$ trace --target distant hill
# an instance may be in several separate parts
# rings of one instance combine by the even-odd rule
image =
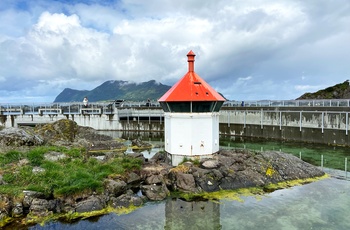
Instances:
[[[306,93],[304,94],[300,97],[295,100],[312,99],[350,99],[350,93],[349,80],[344,81],[346,82],[341,83],[313,93]]]
[[[140,83],[136,83],[125,81],[115,81],[111,80],[105,82],[91,91],[87,90],[78,90],[67,88],[62,91],[55,99],[54,102],[73,102],[82,101],[85,96],[88,97],[89,101],[92,102],[114,100],[120,99],[136,101],[143,101],[149,99],[153,100],[157,100],[172,87],[164,85],[153,80],[146,82]]]

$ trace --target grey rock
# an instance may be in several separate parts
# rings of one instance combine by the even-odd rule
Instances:
[[[12,146],[16,147],[23,146],[32,146],[45,144],[42,138],[34,133],[35,132],[30,132],[20,128],[8,127],[10,128],[4,128],[4,129],[0,131],[0,146]]]
[[[197,192],[198,190],[197,191],[195,180],[193,175],[191,174],[180,173],[176,173],[176,175],[175,188],[180,191],[187,192]]]
[[[41,173],[46,171],[44,170],[46,169],[39,167],[35,166],[37,167],[33,167],[32,172],[35,174]]]
[[[23,215],[23,204],[21,202],[17,202],[13,205],[12,212],[12,216],[15,217],[19,217]]]
[[[92,196],[87,199],[79,202],[77,203],[75,211],[79,213],[89,212],[93,211],[102,210],[106,205],[100,198],[95,196]]]
[[[130,200],[133,205],[137,207],[142,206],[144,202],[143,201],[142,197],[134,196],[130,198],[132,199]]]
[[[130,184],[140,183],[142,178],[137,174],[133,172],[129,172],[131,173],[128,173],[127,178],[127,183]]]
[[[220,164],[219,161],[211,159],[212,160],[207,160],[202,163],[202,167],[209,169],[211,169],[219,167]]]
[[[125,192],[127,188],[127,183],[121,180],[117,180],[107,179],[104,183],[105,191],[106,189],[107,194],[110,194],[114,196],[119,196]]]
[[[128,208],[132,203],[133,205],[133,196],[129,194],[123,194],[116,198],[113,197],[110,202],[110,205],[114,208],[119,208],[123,207]]]
[[[44,199],[34,198],[31,203],[29,210],[31,213],[37,216],[47,216],[51,214],[53,213],[47,209],[49,209],[49,204],[48,200]]]
[[[59,152],[51,151],[49,152],[44,154],[44,158],[49,161],[57,161],[63,159],[65,159],[67,157],[66,154]]]
[[[45,195],[43,193],[34,191],[26,190],[23,191],[24,195],[23,202],[22,200],[23,206],[24,208],[28,208],[30,207],[33,200],[33,199],[37,198],[44,199],[45,197]]]
[[[143,194],[150,200],[157,201],[164,200],[170,193],[166,186],[164,185],[142,185],[141,188]]]
[[[147,185],[154,184],[162,184],[164,180],[163,176],[158,174],[154,175],[151,175],[145,179],[145,184],[149,184]]]

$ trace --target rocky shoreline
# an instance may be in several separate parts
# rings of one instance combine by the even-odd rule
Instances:
[[[50,216],[67,214],[81,216],[87,213],[104,213],[111,209],[129,208],[142,206],[146,201],[157,201],[164,200],[174,192],[185,194],[202,194],[225,190],[236,190],[242,188],[254,188],[258,187],[268,191],[268,185],[295,180],[304,180],[323,176],[325,172],[291,155],[276,151],[260,152],[254,152],[243,150],[221,150],[210,159],[205,159],[194,162],[185,162],[175,168],[167,163],[164,152],[159,152],[151,159],[145,159],[141,153],[128,154],[126,157],[141,159],[143,163],[141,169],[129,171],[123,175],[111,175],[103,180],[103,192],[90,191],[77,194],[58,197],[28,190],[23,191],[21,199],[16,198],[0,193],[0,221],[3,226],[17,218],[27,223],[33,222]],[[67,120],[61,120],[47,127],[43,126],[32,130],[16,129],[10,128],[13,130],[4,129],[0,131],[0,154],[5,149],[48,144],[71,146],[84,146],[95,152],[106,148],[112,149],[125,147],[122,142],[117,142],[111,138],[99,135],[90,128],[78,127],[74,122]],[[111,156],[110,151],[100,152],[100,161],[108,161]],[[133,145],[148,147],[146,143],[134,141]],[[0,184],[5,183],[2,179],[2,175],[0,170]],[[56,155],[49,160],[56,160],[60,158]]]

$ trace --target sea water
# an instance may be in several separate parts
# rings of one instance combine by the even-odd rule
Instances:
[[[151,229],[187,229],[229,229],[270,229],[282,230],[303,229],[308,229],[327,230],[332,229],[341,230],[350,229],[350,216],[349,212],[350,202],[350,181],[333,178],[327,178],[308,184],[285,189],[278,190],[271,193],[259,196],[242,196],[241,201],[231,200],[188,202],[178,199],[170,199],[160,202],[151,202],[137,210],[129,214],[119,215],[113,213],[96,218],[81,220],[75,223],[68,224],[56,222],[49,223],[44,226],[36,225],[29,229],[68,229],[75,230],[102,229],[106,230],[111,229]]]
[[[187,202],[180,199],[169,199],[159,202],[148,202],[144,206],[129,214],[118,215],[114,213],[70,223],[51,222],[44,225],[36,225],[28,229],[102,229],[169,229],[173,230],[182,229],[214,229],[267,229],[272,230],[315,229],[319,230],[326,229],[344,230],[350,228],[350,180],[344,176],[344,161],[350,154],[349,148],[320,145],[308,145],[301,143],[292,143],[236,139],[227,139],[221,138],[221,145],[226,148],[245,148],[257,151],[270,150],[288,152],[302,158],[317,166],[321,165],[321,155],[326,160],[325,164],[337,169],[324,169],[331,173],[331,177],[307,184],[279,190],[261,196],[242,196],[240,201],[230,200]],[[143,155],[153,155],[155,151],[150,150]]]

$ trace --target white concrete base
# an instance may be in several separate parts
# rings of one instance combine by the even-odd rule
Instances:
[[[209,159],[213,158],[213,154],[203,155],[195,155],[191,156],[179,155],[167,153],[167,156],[170,161],[172,166],[177,166],[185,160],[183,159],[187,159],[193,161],[205,159]]]

